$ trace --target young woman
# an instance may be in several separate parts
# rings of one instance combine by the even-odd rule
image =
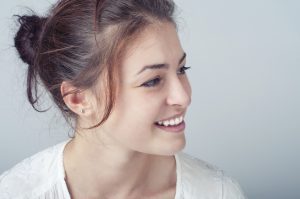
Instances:
[[[185,70],[186,54],[182,48],[176,30],[176,26],[173,16],[175,4],[170,0],[60,0],[49,12],[46,17],[33,16],[19,16],[20,28],[15,38],[15,45],[23,61],[28,64],[28,85],[27,92],[29,101],[36,110],[38,100],[37,85],[40,80],[65,117],[73,126],[75,134],[73,138],[41,152],[23,161],[0,177],[0,198],[61,199],[126,199],[222,199],[240,199],[244,198],[238,184],[219,170],[204,162],[181,152],[185,145],[185,125],[184,118],[191,99],[191,88]]]

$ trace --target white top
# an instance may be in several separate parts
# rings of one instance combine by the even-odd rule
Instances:
[[[0,177],[0,199],[70,199],[70,195],[67,188],[65,180],[64,181],[65,175],[63,163],[63,150],[69,139],[52,147],[44,150],[24,160],[9,170],[3,173]],[[237,182],[230,178],[225,176],[223,172],[203,161],[182,152],[179,153],[175,154],[177,179],[175,199],[245,199],[245,198]]]

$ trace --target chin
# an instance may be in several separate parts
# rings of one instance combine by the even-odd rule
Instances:
[[[186,142],[184,138],[182,141],[177,143],[173,143],[173,145],[163,151],[161,151],[160,155],[170,156],[174,155],[179,152],[181,151],[185,148]]]

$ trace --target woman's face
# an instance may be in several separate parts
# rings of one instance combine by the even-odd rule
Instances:
[[[154,27],[147,28],[137,40],[126,54],[120,69],[120,84],[114,109],[109,118],[101,128],[105,136],[106,144],[120,147],[124,150],[136,151],[153,154],[168,155],[174,154],[184,148],[185,144],[185,140],[184,131],[185,123],[181,122],[191,101],[191,90],[189,82],[185,72],[185,53],[182,48],[174,25],[170,23],[164,23]]]

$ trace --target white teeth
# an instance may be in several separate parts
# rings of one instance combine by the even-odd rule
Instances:
[[[163,124],[165,126],[169,126],[169,121],[164,121]]]
[[[170,121],[170,125],[174,125],[175,124],[175,120],[173,119],[171,120]]]
[[[176,118],[175,120],[175,124],[179,124],[180,122],[180,118]]]
[[[182,116],[172,119],[164,121],[162,121],[156,122],[160,125],[167,126],[172,126],[177,125],[181,123],[182,123],[183,119],[183,116]]]
[[[183,120],[183,116],[181,116],[180,119],[180,124]]]

